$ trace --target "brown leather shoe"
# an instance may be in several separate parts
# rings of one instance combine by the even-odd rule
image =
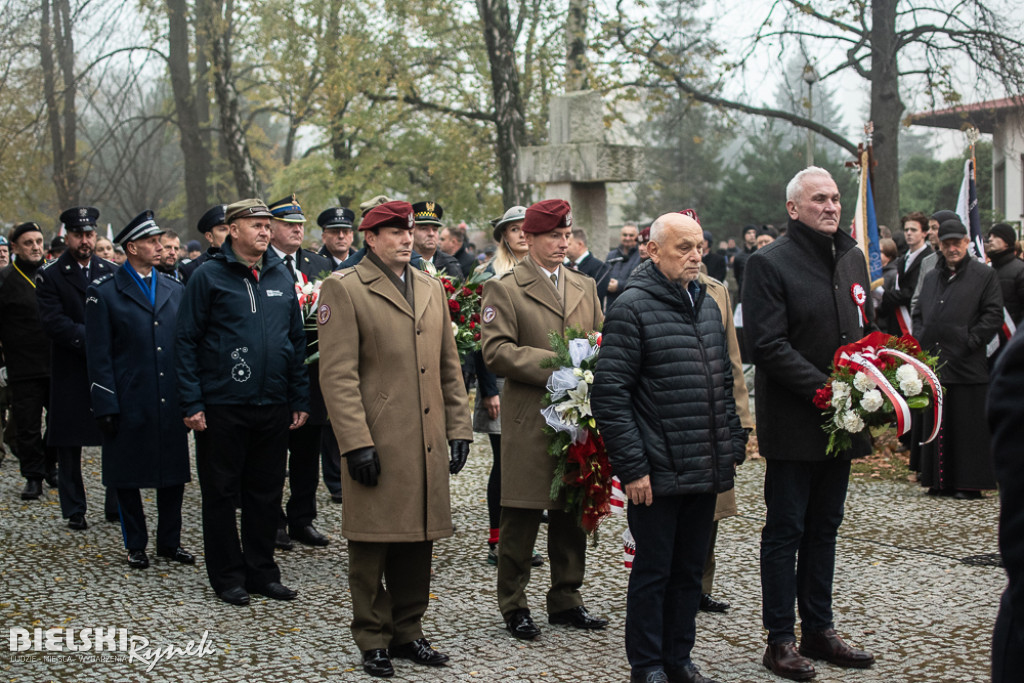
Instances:
[[[868,652],[856,649],[848,645],[832,628],[823,631],[803,633],[798,653],[810,658],[824,660],[841,667],[850,668],[869,668],[874,662],[874,657]]]
[[[768,644],[762,661],[765,667],[777,675],[791,680],[802,681],[808,680],[814,677],[816,673],[812,662],[797,651],[796,643],[792,641]]]

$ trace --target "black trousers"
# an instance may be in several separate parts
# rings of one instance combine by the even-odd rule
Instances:
[[[299,428],[288,432],[288,478],[290,494],[286,508],[281,511],[279,525],[283,529],[286,525],[294,530],[312,524],[316,516],[316,492],[319,484],[320,464],[320,451],[322,426],[307,424]]]
[[[1020,616],[1014,613],[1011,598],[1011,592],[1008,587],[1002,595],[993,633],[992,654],[992,683],[1012,683],[1020,680],[1024,666],[1024,626],[1020,621]]]
[[[488,434],[493,456],[493,460],[487,484],[487,502],[489,522],[491,534],[496,533],[500,525],[501,499],[501,434]],[[500,537],[489,537],[489,542],[493,543],[498,541]]]
[[[39,480],[56,469],[57,455],[55,448],[46,446],[43,414],[49,403],[49,378],[43,378],[14,381],[10,382],[8,389],[11,401],[11,414],[16,428],[15,441],[12,445],[19,460],[21,477]]]
[[[87,514],[86,494],[82,477],[82,469],[81,465],[82,447],[76,447],[58,446],[53,448],[56,452],[59,470],[58,487],[62,516],[66,519],[76,513]],[[116,494],[116,488],[106,487],[105,492],[104,511],[107,518],[113,519],[119,516],[118,504]]]
[[[655,496],[650,506],[629,504],[627,511],[629,527],[637,544],[628,586],[625,642],[632,673],[637,676],[659,669],[682,670],[689,662],[696,635],[695,621],[701,594],[701,579],[708,549],[716,502],[715,493],[697,495]]]
[[[256,589],[280,579],[280,572],[274,560],[274,549],[282,496],[290,416],[287,406],[215,405],[206,407],[207,430],[198,433],[197,470],[202,496],[202,513],[205,563],[211,585],[217,593],[239,586]],[[241,503],[241,536],[236,523],[236,500]]]
[[[832,593],[837,531],[843,520],[850,470],[850,460],[830,458],[823,461],[787,461],[771,459],[766,460],[765,491],[767,518],[762,533],[760,557],[764,627],[768,630],[768,643],[795,641],[795,618],[793,607],[796,600],[804,633],[833,628]]]
[[[341,494],[341,455],[337,441],[331,425],[329,423],[322,426],[320,448],[324,483],[332,494]]]
[[[158,518],[157,535],[157,549],[173,550],[180,546],[180,535],[182,522],[181,511],[185,484],[156,488]],[[117,488],[117,494],[123,535],[126,549],[131,550],[145,550],[148,543],[148,536],[140,489],[136,488]]]

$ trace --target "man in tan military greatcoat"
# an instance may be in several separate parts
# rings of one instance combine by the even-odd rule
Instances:
[[[549,510],[548,552],[553,583],[546,597],[550,623],[589,629],[605,628],[607,621],[588,615],[579,592],[585,574],[585,535],[574,519],[562,510],[563,501],[549,498],[555,461],[548,453],[541,412],[546,383],[553,369],[541,367],[541,360],[554,357],[547,335],[574,326],[589,330],[599,330],[603,317],[594,279],[562,267],[572,230],[571,206],[563,200],[545,200],[527,208],[524,226],[530,252],[516,267],[484,285],[482,317],[483,357],[489,369],[506,379],[501,399],[503,418],[502,447],[502,483],[497,582],[499,608],[513,637],[532,640],[541,632],[531,618],[525,592],[530,575],[532,552],[544,509]]]
[[[387,202],[368,211],[360,225],[367,244],[366,258],[351,268],[334,273],[322,286],[318,308],[321,388],[342,457],[343,535],[348,539],[349,581],[353,606],[352,633],[363,655],[364,671],[378,677],[394,676],[391,658],[399,657],[430,666],[443,665],[449,657],[433,649],[423,635],[420,621],[428,605],[433,540],[452,536],[448,475],[457,473],[465,463],[472,437],[469,408],[444,291],[439,281],[411,266],[413,211],[408,202]]]

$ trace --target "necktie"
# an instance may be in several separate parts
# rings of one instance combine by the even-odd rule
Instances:
[[[558,284],[557,275],[555,274],[551,274],[550,277],[551,282],[552,282],[556,289],[557,289]]]
[[[91,281],[90,274],[90,266],[86,266],[81,269],[83,270],[82,271],[84,276],[87,281]]]
[[[288,269],[292,277],[294,283],[298,281],[296,272],[292,264],[293,262],[293,258],[290,254],[285,256],[285,261]]]

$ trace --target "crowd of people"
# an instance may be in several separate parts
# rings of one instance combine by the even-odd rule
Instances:
[[[156,554],[189,565],[197,555],[181,546],[182,499],[191,475],[188,432],[192,431],[202,506],[203,562],[214,594],[229,605],[247,605],[252,594],[289,601],[299,593],[284,583],[274,555],[296,543],[323,548],[331,539],[315,527],[320,474],[333,500],[342,504],[353,615],[351,630],[369,676],[394,676],[393,658],[442,667],[449,656],[433,648],[421,626],[429,601],[433,543],[453,534],[449,487],[468,459],[474,431],[488,434],[493,460],[487,487],[487,561],[496,566],[496,604],[511,636],[528,642],[542,635],[526,597],[532,569],[546,560],[535,548],[541,522],[548,523],[546,558],[552,572],[545,607],[549,624],[603,630],[609,621],[588,611],[580,591],[586,576],[586,534],[550,491],[554,469],[540,411],[551,372],[550,332],[604,329],[591,403],[613,470],[623,484],[636,548],[627,595],[625,650],[633,681],[708,683],[691,658],[698,610],[726,611],[730,605],[712,597],[717,520],[736,512],[732,480],[756,421],[765,474],[766,523],[761,537],[762,618],[768,636],[762,664],[780,677],[803,681],[815,676],[815,659],[850,668],[872,667],[874,656],[849,644],[836,632],[832,590],[837,534],[843,517],[851,460],[872,452],[869,434],[853,434],[852,446],[833,458],[813,397],[828,379],[834,351],[874,330],[915,337],[940,359],[946,406],[936,441],[921,447],[919,436],[933,428],[923,413],[905,444],[928,495],[976,498],[993,487],[1006,444],[979,415],[996,358],[1011,364],[1020,345],[1007,344],[1024,311],[1024,272],[1013,227],[998,223],[988,232],[987,265],[975,257],[966,227],[953,212],[911,213],[882,242],[885,281],[871,283],[864,254],[841,225],[841,197],[829,172],[812,166],[795,175],[786,189],[787,226],[747,226],[712,252],[713,237],[693,209],[663,214],[648,226],[624,225],[619,245],[599,260],[564,199],[512,207],[493,221],[494,254],[481,265],[468,246],[464,227],[446,226],[441,204],[374,197],[357,208],[329,207],[318,215],[323,247],[305,250],[307,218],[294,194],[270,204],[250,198],[209,208],[196,226],[210,245],[186,244],[145,210],[109,241],[97,237],[98,210],[73,206],[59,215],[66,234],[47,246],[41,225],[22,222],[0,241],[0,335],[5,432],[26,481],[20,498],[35,501],[54,486],[69,529],[88,529],[81,448],[101,445],[105,519],[120,522],[129,567],[148,568],[148,536],[140,489],[157,490]],[[484,271],[479,351],[461,360],[452,331],[448,296],[435,271],[459,277]],[[754,416],[749,405],[744,362],[756,366]],[[299,301],[303,287],[321,282],[312,305]],[[475,406],[468,405],[469,375],[477,376]],[[1000,621],[1010,643],[1018,636],[1009,618]]]

